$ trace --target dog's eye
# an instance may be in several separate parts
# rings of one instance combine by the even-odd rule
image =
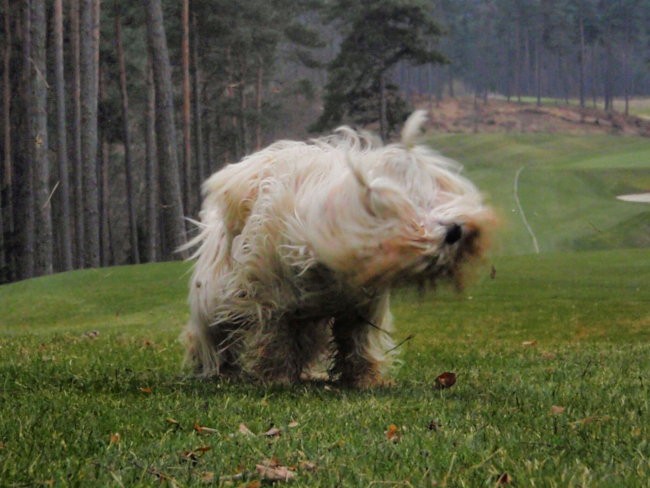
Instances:
[[[462,235],[462,227],[457,224],[452,224],[447,230],[445,237],[444,242],[449,245],[453,244],[457,242],[461,239]]]

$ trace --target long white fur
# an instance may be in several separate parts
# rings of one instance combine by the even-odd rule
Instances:
[[[240,342],[243,368],[255,362],[255,346],[276,320],[310,300],[317,304],[319,297],[300,289],[301,278],[318,266],[325,266],[344,287],[354,290],[373,289],[380,298],[372,317],[367,317],[376,327],[370,328],[360,355],[380,365],[390,364],[392,318],[388,306],[390,289],[394,280],[406,272],[417,272],[425,256],[445,260],[442,242],[449,224],[477,219],[486,210],[479,192],[461,173],[461,166],[425,146],[414,144],[427,115],[424,111],[417,111],[406,122],[399,143],[382,146],[372,136],[341,127],[333,135],[306,142],[280,141],[216,172],[202,186],[204,201],[200,217],[199,233],[187,247],[197,247],[193,256],[196,260],[189,297],[191,316],[185,332],[189,360],[203,377],[219,374],[224,351],[211,337],[211,328],[230,323],[228,344]],[[325,316],[312,327],[327,328],[330,318]]]

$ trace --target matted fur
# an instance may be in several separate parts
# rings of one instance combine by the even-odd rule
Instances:
[[[427,115],[417,110],[405,124],[401,142],[384,146],[371,135],[342,126],[333,135],[307,142],[279,141],[213,174],[203,185],[204,200],[198,234],[187,247],[197,247],[189,297],[191,317],[184,333],[188,362],[200,376],[245,375],[268,381],[294,382],[318,362],[326,362],[331,378],[360,387],[378,384],[394,353],[389,297],[391,288],[404,283],[429,283],[445,277],[458,282],[462,263],[482,253],[482,239],[493,218],[474,185],[460,174],[460,165],[415,142]]]

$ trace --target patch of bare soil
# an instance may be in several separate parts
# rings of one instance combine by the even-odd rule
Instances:
[[[471,98],[449,98],[438,101],[418,101],[415,106],[428,109],[430,113],[430,127],[437,131],[455,133],[481,132],[556,133],[581,135],[594,134],[632,135],[650,137],[650,121],[639,117],[623,115],[615,112],[611,113],[596,109],[588,108],[582,109],[573,106],[549,105],[538,106],[533,104],[510,102],[492,99],[475,101]]]

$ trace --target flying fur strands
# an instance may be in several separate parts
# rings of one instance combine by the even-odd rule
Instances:
[[[494,217],[474,185],[460,174],[460,165],[415,142],[426,120],[426,112],[417,110],[405,123],[399,143],[384,145],[369,133],[358,133],[347,127],[338,128],[333,135],[306,142],[280,141],[214,173],[203,185],[204,200],[198,234],[186,247],[197,247],[193,257],[196,261],[188,295],[192,315],[184,333],[188,362],[199,376],[247,377],[264,381],[289,383],[298,381],[319,363],[327,365],[330,378],[359,388],[382,384],[382,377],[394,354],[389,298],[391,289],[407,283],[428,284],[446,278],[460,285],[462,266],[483,254],[486,233],[492,226]]]

